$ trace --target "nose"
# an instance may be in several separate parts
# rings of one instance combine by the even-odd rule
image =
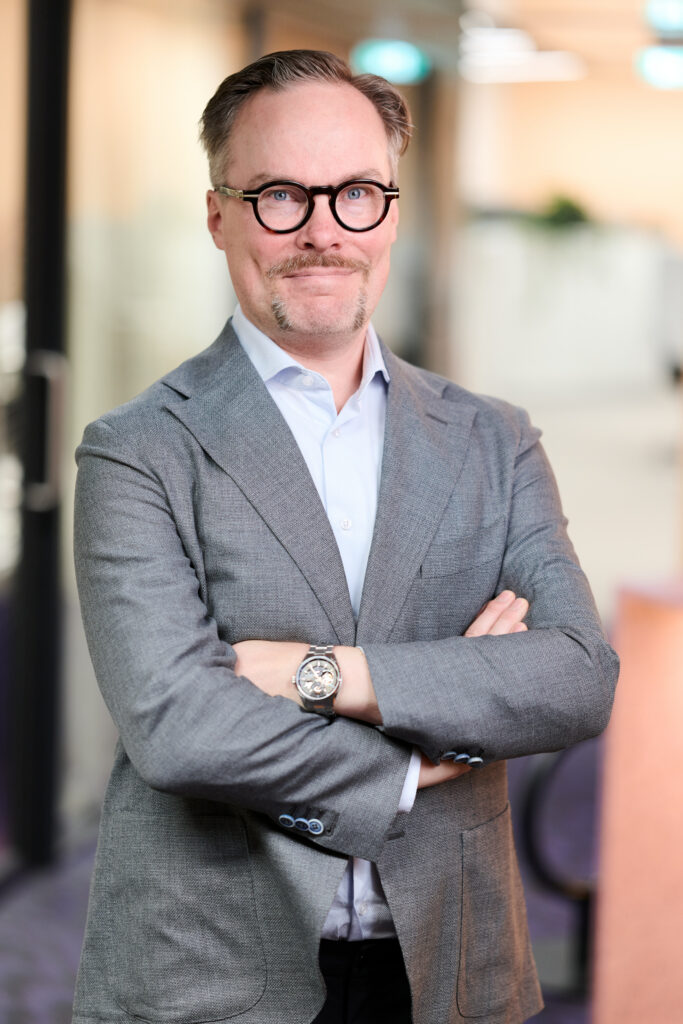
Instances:
[[[306,250],[324,251],[340,248],[343,238],[343,229],[334,218],[330,205],[329,197],[324,195],[318,195],[313,198],[314,206],[310,218],[296,233],[296,242],[299,247]]]

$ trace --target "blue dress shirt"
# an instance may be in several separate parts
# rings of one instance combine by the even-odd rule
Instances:
[[[368,325],[360,387],[337,414],[332,389],[323,376],[302,366],[247,319],[238,305],[231,322],[241,344],[265,384],[297,441],[328,517],[338,545],[347,580],[353,611],[357,618],[374,526],[381,470],[387,391],[389,377],[374,328]],[[323,938],[355,940],[396,936],[376,866],[355,857],[347,868],[323,928]],[[415,799],[421,759],[419,752],[414,750],[397,810],[409,812]]]

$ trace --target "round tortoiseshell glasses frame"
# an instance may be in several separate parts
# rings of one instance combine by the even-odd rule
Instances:
[[[254,214],[259,224],[269,232],[281,234],[290,233],[300,229],[311,218],[314,208],[314,198],[318,195],[328,195],[330,208],[337,223],[346,230],[354,232],[363,232],[371,230],[378,226],[387,216],[391,201],[399,198],[399,189],[393,186],[386,186],[372,179],[351,179],[336,186],[327,186],[307,187],[298,182],[286,180],[277,180],[268,182],[258,188],[249,191],[234,189],[221,185],[214,186],[214,190],[222,195],[251,203]],[[306,197],[307,207],[303,216],[294,225],[284,228],[275,228],[263,221],[259,208],[259,201],[264,191],[276,188],[296,188]],[[338,196],[345,190],[355,185],[369,185],[382,193],[383,205],[380,215],[368,225],[361,227],[354,227],[344,222],[339,215],[336,206]]]

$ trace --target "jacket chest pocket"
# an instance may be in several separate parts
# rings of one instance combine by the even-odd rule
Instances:
[[[393,642],[405,642],[413,640],[435,640],[463,634],[486,602],[495,595],[500,573],[506,533],[506,521],[504,516],[492,524],[474,533],[449,536],[440,530],[428,550],[410,589],[405,603],[392,633]]]
[[[493,563],[500,565],[504,551],[507,529],[507,521],[505,517],[501,517],[492,523],[464,535],[443,536],[441,531],[436,535],[423,560],[420,570],[420,576],[425,579],[435,578],[475,570]]]

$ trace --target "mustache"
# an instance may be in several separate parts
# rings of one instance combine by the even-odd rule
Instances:
[[[303,253],[289,257],[270,267],[266,273],[267,278],[271,279],[282,276],[287,276],[295,272],[315,267],[348,269],[366,274],[370,271],[369,264],[362,261],[331,254]]]

